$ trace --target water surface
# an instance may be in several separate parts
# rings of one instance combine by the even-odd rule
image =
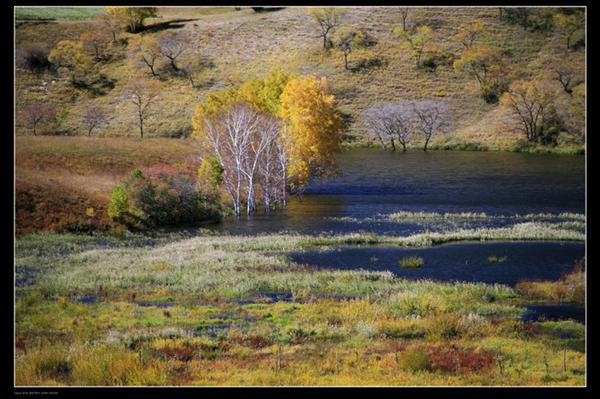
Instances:
[[[397,223],[378,221],[359,222],[359,220],[400,211],[453,212],[484,212],[490,215],[507,215],[537,213],[584,213],[585,183],[585,161],[583,156],[494,152],[424,152],[391,153],[375,149],[356,149],[343,152],[337,156],[341,174],[331,179],[315,182],[308,186],[302,198],[291,198],[288,208],[269,214],[228,220],[217,229],[235,234],[251,234],[290,231],[306,234],[315,234],[324,232],[345,233],[362,230],[391,235],[408,235],[432,228],[421,223]],[[514,222],[510,220],[476,221],[481,226],[495,227]],[[351,218],[356,220],[341,220],[337,218]],[[460,227],[469,227],[463,223]]]
[[[471,282],[498,283],[514,287],[520,280],[558,280],[560,276],[573,270],[575,263],[583,258],[585,250],[583,243],[575,242],[488,242],[486,243],[456,243],[427,248],[375,247],[342,247],[327,251],[317,251],[297,252],[287,255],[295,262],[330,269],[354,270],[361,269],[377,271],[391,271],[398,277],[414,280],[425,279],[450,282]],[[400,259],[414,256],[421,257],[425,263],[420,268],[404,268],[399,265]],[[491,263],[488,257],[507,258],[500,263]]]

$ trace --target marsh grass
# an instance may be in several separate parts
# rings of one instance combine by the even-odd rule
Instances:
[[[403,268],[419,268],[423,266],[424,265],[424,261],[422,257],[413,256],[411,257],[406,257],[399,260],[399,266]]]
[[[583,325],[567,322],[525,324],[520,320],[527,298],[507,286],[476,283],[445,283],[402,280],[389,272],[321,270],[315,271],[293,263],[281,253],[297,250],[310,238],[302,235],[216,236],[212,234],[144,237],[133,234],[122,240],[97,236],[46,234],[21,236],[17,241],[17,265],[42,264],[36,284],[20,287],[16,305],[17,352],[16,357],[17,385],[341,385],[484,385],[507,384],[526,385],[583,384],[585,366]],[[503,362],[504,371],[490,363],[487,352],[512,358],[510,363]],[[78,299],[88,294],[97,297],[96,301],[81,303]],[[560,369],[566,347],[568,371]],[[379,241],[382,237],[369,235],[363,241]],[[549,371],[545,367],[542,352],[546,353]],[[451,367],[458,358],[461,366]]]
[[[498,263],[502,263],[506,262],[507,258],[507,256],[489,256],[487,259],[490,264]]]

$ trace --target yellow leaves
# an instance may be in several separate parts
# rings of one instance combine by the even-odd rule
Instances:
[[[313,76],[303,76],[290,81],[283,92],[281,98],[281,115],[289,124],[291,136],[290,161],[290,170],[294,183],[298,185],[305,184],[310,176],[319,173],[327,173],[336,167],[334,152],[338,151],[343,123],[336,109],[336,104],[334,96],[330,94],[328,82],[324,78],[320,80]]]
[[[158,8],[154,7],[107,7],[106,11],[111,16],[117,19],[128,28],[130,32],[137,32],[143,25],[144,18],[156,17]]]

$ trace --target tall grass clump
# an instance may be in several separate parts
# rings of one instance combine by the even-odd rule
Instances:
[[[419,268],[423,266],[424,265],[424,261],[422,257],[414,256],[410,256],[412,257],[406,257],[399,260],[399,266],[403,268]]]

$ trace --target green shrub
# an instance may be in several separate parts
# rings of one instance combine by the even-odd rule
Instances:
[[[400,359],[399,364],[402,369],[408,370],[413,372],[418,371],[431,370],[432,366],[431,358],[429,353],[417,348],[413,348],[406,351],[401,355]]]
[[[189,225],[197,226],[204,222],[219,222],[222,218],[215,199],[198,191],[195,180],[190,177],[180,174],[172,167],[165,165],[158,165],[144,170],[135,169],[128,180],[114,189],[109,210],[109,215],[113,220],[126,225],[131,228]]]
[[[127,191],[124,187],[120,185],[114,188],[112,193],[110,205],[108,210],[108,214],[111,219],[115,221],[120,222],[124,219],[125,214],[129,211],[129,199]]]

